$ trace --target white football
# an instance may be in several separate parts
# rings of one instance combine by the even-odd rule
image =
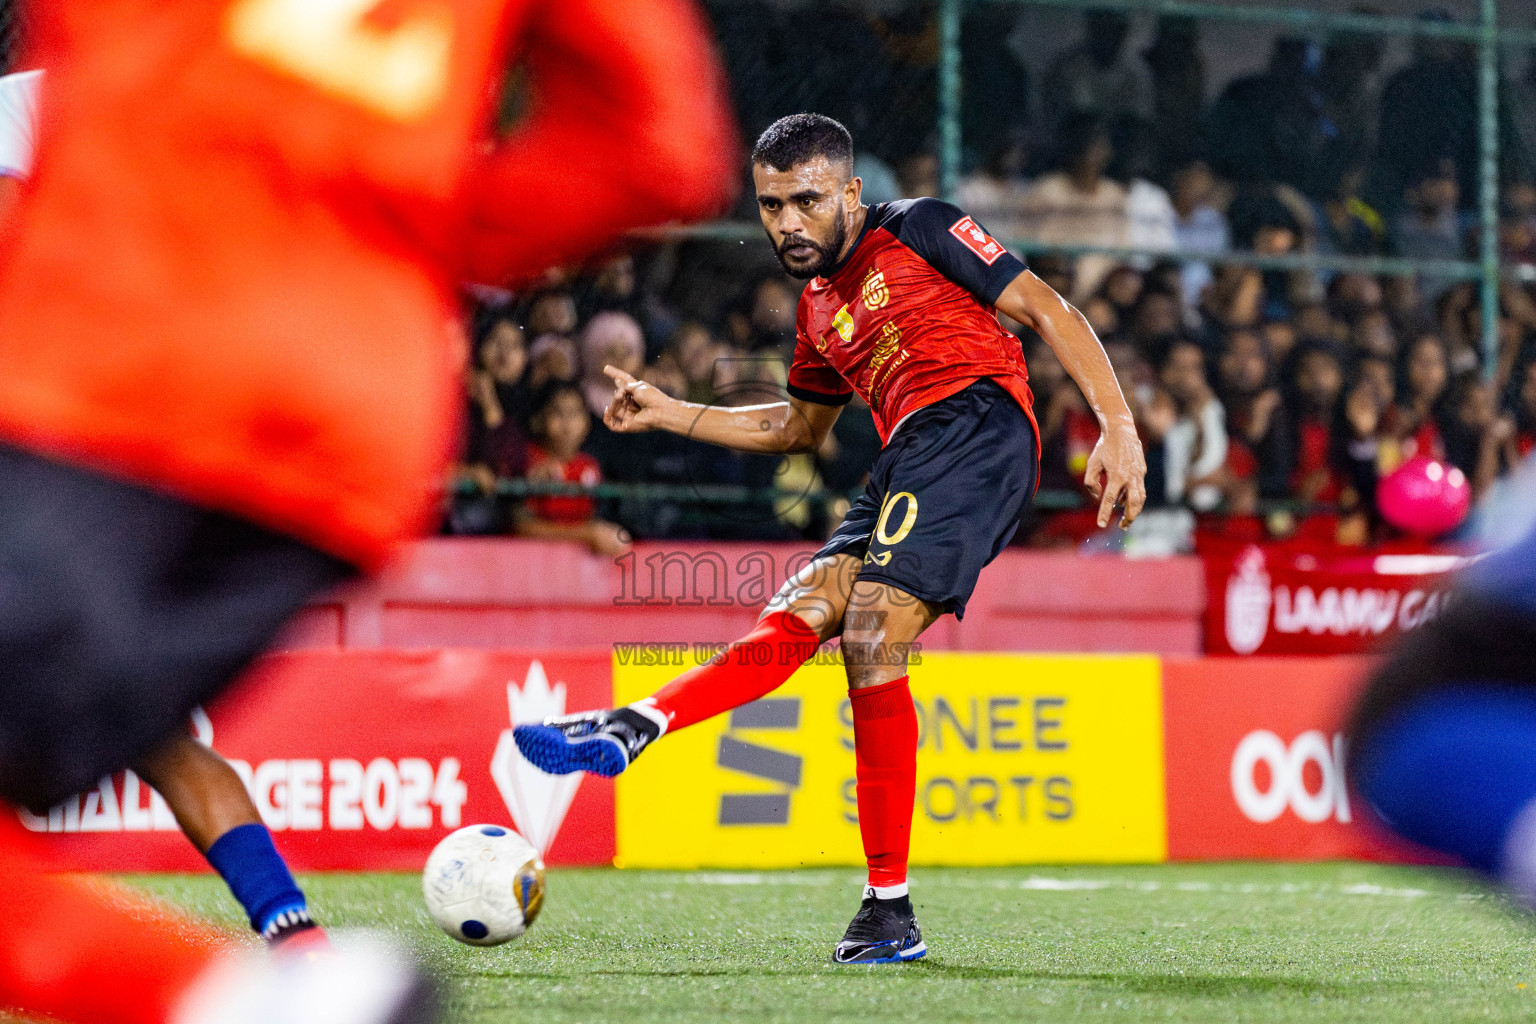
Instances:
[[[462,943],[480,946],[498,945],[521,936],[540,911],[545,894],[544,867],[537,850],[520,835],[506,826],[483,824],[464,827],[445,837],[429,856],[423,875],[423,892],[430,915],[446,934]]]

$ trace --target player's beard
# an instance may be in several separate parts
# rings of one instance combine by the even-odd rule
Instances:
[[[842,251],[847,238],[846,207],[840,199],[836,214],[833,235],[827,244],[818,243],[805,236],[793,236],[775,247],[775,252],[785,272],[796,279],[806,280],[820,276],[833,267]],[[803,246],[813,250],[816,256],[807,263],[792,264],[786,256],[786,249]]]

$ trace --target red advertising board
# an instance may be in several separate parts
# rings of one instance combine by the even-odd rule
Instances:
[[[1351,702],[1361,688],[1369,658],[1217,658],[1164,660],[1163,682],[1168,850],[1170,860],[1359,858],[1422,861],[1422,854],[1392,841],[1371,824],[1368,809],[1356,805],[1344,769],[1348,740],[1343,728]]]
[[[480,822],[510,823],[543,850],[552,864],[608,864],[616,852],[612,780],[578,775],[557,777],[544,774],[516,755],[510,733],[512,723],[613,703],[609,652],[420,651],[299,652],[264,658],[234,692],[192,720],[193,731],[231,761],[246,783],[285,856],[297,870],[418,870],[439,839],[459,826]],[[56,868],[72,870],[194,870],[204,866],[157,795],[130,773],[103,780],[99,787],[39,816],[22,814],[23,825],[45,836],[44,851]]]
[[[1206,652],[1220,655],[1323,654],[1357,654],[1374,649],[1382,641],[1435,619],[1443,607],[1455,572],[1466,560],[1454,554],[1398,553],[1353,554],[1344,549],[1212,545],[1202,550],[1207,574]]]

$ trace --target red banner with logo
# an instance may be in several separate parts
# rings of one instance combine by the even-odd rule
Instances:
[[[1168,849],[1170,860],[1359,858],[1389,860],[1424,860],[1423,853],[1395,842],[1371,824],[1369,810],[1355,805],[1344,769],[1349,739],[1343,729],[1350,705],[1362,686],[1369,658],[1208,658],[1164,660],[1163,683]]]
[[[230,760],[245,782],[280,849],[295,870],[417,870],[441,837],[463,825],[484,822],[512,824],[556,864],[608,864],[616,852],[612,780],[580,775],[553,777],[537,770],[517,755],[511,740],[511,724],[612,703],[610,653],[448,650],[416,653],[377,651],[296,653],[263,658],[237,689],[191,722],[194,733]],[[59,870],[195,870],[205,866],[157,795],[130,773],[121,773],[43,815],[21,814],[25,827],[47,835],[46,850]]]
[[[1345,550],[1249,546],[1202,549],[1207,575],[1206,652],[1225,655],[1321,654],[1357,654],[1375,649],[1381,642],[1434,619],[1444,607],[1455,573],[1467,560],[1455,554],[1403,553],[1350,553]]]

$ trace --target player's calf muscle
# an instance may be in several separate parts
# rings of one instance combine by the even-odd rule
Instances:
[[[860,582],[853,588],[844,618],[841,646],[850,688],[859,689],[891,681],[907,674],[908,653],[919,636],[937,617],[940,610],[935,606],[887,584]]]

